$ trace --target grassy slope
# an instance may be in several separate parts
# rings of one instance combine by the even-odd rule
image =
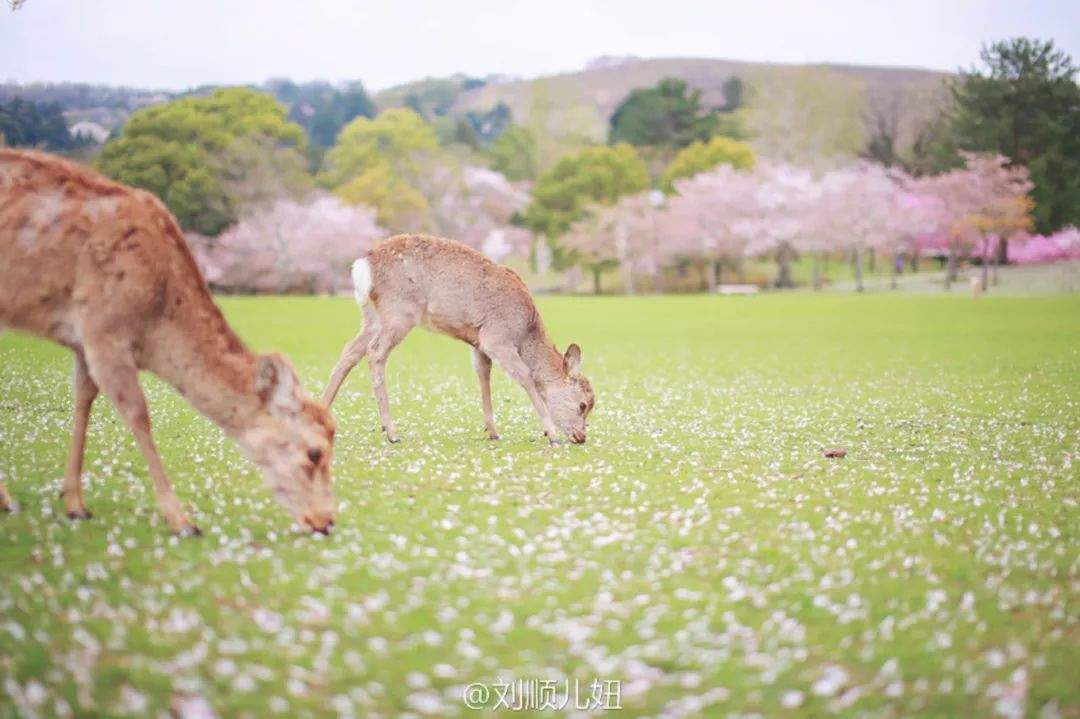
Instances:
[[[156,434],[180,496],[195,506],[206,536],[194,542],[170,539],[156,516],[142,460],[111,409],[99,403],[90,430],[88,500],[96,519],[74,526],[55,516],[70,419],[68,360],[62,350],[11,334],[0,338],[0,462],[24,511],[0,520],[0,717],[12,714],[14,701],[58,698],[89,713],[164,708],[174,692],[195,692],[226,714],[358,712],[462,714],[461,685],[501,677],[621,678],[628,712],[782,713],[780,697],[796,690],[810,712],[887,709],[886,714],[987,715],[1002,697],[1027,695],[1029,713],[1053,702],[1067,714],[1079,712],[1077,598],[1080,303],[1079,299],[772,295],[753,298],[550,298],[541,307],[559,343],[579,341],[599,396],[587,446],[546,448],[522,391],[496,372],[494,392],[503,442],[484,441],[478,395],[465,347],[418,331],[391,360],[389,381],[403,443],[392,447],[381,441],[366,371],[358,371],[335,406],[340,426],[335,465],[342,508],[337,531],[327,539],[295,536],[251,470],[221,436],[159,384],[148,379]],[[356,307],[344,299],[232,299],[222,302],[234,324],[255,347],[287,351],[312,391],[318,390],[357,321]],[[811,691],[830,666],[841,668],[833,697]],[[845,460],[824,460],[820,450],[837,444],[850,450]]]
[[[515,121],[530,127],[538,135],[544,163],[551,164],[560,154],[586,141],[606,142],[609,118],[632,89],[655,85],[662,77],[679,77],[700,90],[707,105],[723,104],[722,84],[734,74],[743,79],[749,87],[749,108],[743,115],[756,147],[764,156],[810,163],[835,154],[853,155],[864,147],[860,117],[867,97],[882,98],[885,103],[899,96],[900,149],[905,151],[914,138],[918,118],[931,115],[944,94],[945,73],[920,69],[838,65],[787,65],[698,58],[657,58],[632,61],[623,65],[489,85],[461,94],[452,111],[458,115],[473,109],[487,110],[502,101],[510,107]],[[380,108],[401,104],[412,87],[421,88],[429,80],[388,89],[375,96]]]

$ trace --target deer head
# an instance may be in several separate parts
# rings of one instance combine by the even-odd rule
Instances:
[[[586,420],[595,403],[595,394],[587,378],[580,372],[581,358],[581,349],[577,344],[570,344],[562,358],[562,367],[558,377],[545,383],[542,390],[552,421],[575,443],[580,444],[586,442]]]
[[[301,526],[313,532],[328,533],[334,523],[335,505],[333,498],[331,468],[334,421],[327,409],[310,398],[304,391],[288,361],[280,354],[268,354],[257,358],[254,386],[259,408],[238,441],[247,456],[260,467],[265,483],[277,499],[295,518]]]

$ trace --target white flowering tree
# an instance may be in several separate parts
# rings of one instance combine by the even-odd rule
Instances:
[[[331,195],[317,195],[304,202],[280,200],[262,209],[249,212],[234,226],[215,238],[189,235],[189,243],[209,283],[213,288],[227,291],[284,293],[288,292],[331,293],[346,291],[350,288],[349,269],[351,263],[386,233],[376,222],[375,210],[366,207],[346,205]]]

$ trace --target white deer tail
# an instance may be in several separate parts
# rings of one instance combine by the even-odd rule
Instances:
[[[352,265],[351,272],[354,288],[354,293],[357,303],[362,307],[367,304],[368,297],[372,284],[372,280],[370,264],[367,258],[359,258]]]

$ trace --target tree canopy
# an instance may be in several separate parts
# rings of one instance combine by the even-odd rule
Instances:
[[[1053,42],[1021,37],[986,45],[981,52],[982,67],[965,72],[952,90],[956,106],[951,118],[951,129],[959,148],[966,150],[999,152],[1014,163],[1028,167],[1033,184],[1034,216],[1037,229],[1044,232],[1069,224],[1080,224],[1080,88],[1076,80],[1078,69],[1069,55],[1055,47]]]
[[[531,180],[537,177],[539,162],[537,143],[533,133],[526,127],[519,125],[511,125],[495,139],[488,150],[488,154],[491,160],[492,168],[501,173],[511,180]]]
[[[705,140],[715,133],[717,126],[717,112],[702,106],[700,90],[691,90],[685,81],[675,78],[665,78],[654,87],[633,90],[611,117],[609,138],[611,143],[625,142],[638,146],[654,146],[683,147],[697,140]]]
[[[361,82],[351,82],[339,88],[326,82],[313,82],[298,84],[288,80],[271,80],[266,85],[276,98],[290,107],[288,118],[303,127],[313,145],[323,148],[333,145],[338,133],[343,126],[360,116],[371,118],[376,115],[378,109]]]
[[[0,145],[8,145],[14,147],[37,147],[55,151],[61,151],[73,148],[77,143],[72,137],[59,105],[55,103],[40,103],[24,100],[17,97],[6,103],[0,103]]]
[[[538,178],[534,188],[533,199],[523,212],[523,221],[528,228],[553,240],[563,234],[574,221],[581,218],[590,204],[596,203],[610,205],[622,196],[640,191],[648,187],[649,177],[646,165],[631,145],[621,142],[613,146],[593,147],[563,158]]]
[[[392,108],[371,119],[359,117],[342,129],[334,146],[326,155],[327,168],[321,180],[346,202],[369,205],[377,210],[380,223],[392,227],[403,213],[423,210],[426,206],[423,196],[414,189],[413,175],[417,172],[416,155],[421,152],[435,150],[438,144],[434,129],[412,110],[405,108]]]
[[[286,119],[284,107],[269,95],[240,87],[217,90],[209,97],[190,97],[140,110],[132,115],[119,137],[108,142],[95,162],[104,173],[124,183],[144,188],[158,195],[178,218],[184,229],[215,236],[235,220],[244,196],[260,196],[264,193],[250,186],[268,177],[276,185],[283,177],[272,168],[302,164],[300,153],[306,144],[302,128]]]
[[[736,169],[751,169],[757,160],[753,149],[746,143],[721,136],[715,136],[707,142],[697,141],[680,150],[664,172],[661,183],[663,189],[668,192],[674,191],[674,180],[690,177],[724,164],[730,165]]]

